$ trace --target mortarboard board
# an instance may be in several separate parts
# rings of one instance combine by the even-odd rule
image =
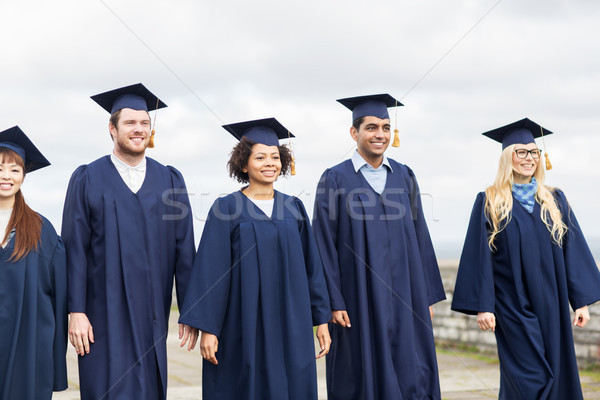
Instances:
[[[379,94],[377,95],[370,95],[339,99],[337,101],[352,111],[353,113],[352,117],[353,121],[364,116],[373,116],[382,119],[389,119],[388,109],[386,108],[391,107],[403,106],[404,105],[388,94]]]
[[[91,96],[94,101],[111,114],[123,108],[130,108],[136,110],[150,111],[166,107],[168,106],[151,92],[142,84],[138,83]]]
[[[553,133],[527,118],[522,119],[499,128],[494,129],[482,134],[498,142],[502,143],[503,150],[507,147],[514,144],[524,144],[535,143],[534,139],[543,136],[548,135]]]
[[[31,172],[50,165],[50,163],[41,153],[18,126],[13,127],[0,132],[0,147],[4,147],[15,151],[23,160],[25,167],[25,172]]]
[[[294,137],[285,127],[274,118],[268,118],[264,119],[254,120],[225,125],[221,126],[239,140],[245,137],[251,142],[264,144],[270,146],[279,146],[279,140]]]

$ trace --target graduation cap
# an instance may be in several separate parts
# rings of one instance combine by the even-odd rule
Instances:
[[[50,165],[50,163],[41,153],[18,126],[13,127],[0,132],[0,146],[14,151],[22,158],[24,163],[26,172],[31,172]]]
[[[138,83],[91,96],[91,99],[111,114],[121,109],[126,108],[137,110],[151,111],[166,107],[168,106],[151,92],[142,84]]]
[[[151,111],[166,107],[168,106],[151,92],[142,84],[138,83],[91,96],[93,100],[112,115],[115,112],[124,108],[129,108],[135,110]],[[148,147],[154,149],[154,136],[155,132],[154,128],[156,120],[156,115],[155,113],[153,127]]]
[[[502,148],[503,150],[514,144],[524,144],[535,143],[535,138],[541,137],[543,141],[544,136],[554,133],[527,118],[525,118],[520,120],[484,133],[482,134],[498,142],[502,143]],[[552,169],[549,159],[548,153],[545,150],[546,164],[546,169],[548,170]]]
[[[225,125],[221,126],[232,134],[236,139],[240,140],[244,137],[248,140],[254,143],[260,143],[269,146],[279,146],[279,140],[288,138],[296,137],[274,118],[267,118],[265,119],[254,120]],[[295,159],[292,155],[291,171],[291,175],[295,175]]]
[[[382,119],[389,119],[389,116],[387,108],[390,107],[402,106],[404,105],[388,94],[378,94],[376,95],[370,95],[339,99],[337,101],[349,109],[353,112],[353,121],[364,116],[373,116]]]
[[[387,107],[398,107],[404,105],[388,94],[378,94],[376,95],[370,95],[338,99],[337,101],[352,111],[353,115],[352,114],[353,121],[366,116],[373,116],[382,119],[390,119]],[[397,125],[397,117],[396,120],[396,124],[394,140],[392,144],[393,147],[399,147],[399,139]]]
[[[264,144],[270,146],[279,146],[279,140],[294,137],[285,127],[274,118],[268,118],[264,119],[254,120],[225,125],[221,126],[232,134],[236,139],[240,140],[244,137],[251,142]]]

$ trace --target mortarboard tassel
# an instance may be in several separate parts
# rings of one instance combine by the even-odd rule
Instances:
[[[152,129],[150,138],[149,143],[147,147],[150,148],[154,148],[154,139],[155,131],[156,130]]]
[[[394,139],[392,145],[392,147],[400,147],[399,131],[400,130],[396,129],[394,131]]]
[[[552,165],[549,159],[549,157],[548,153],[545,153],[545,158],[546,170],[550,170],[552,169]]]
[[[400,147],[399,131],[397,127],[398,121],[397,111],[398,109],[398,102],[396,99],[395,110],[395,120],[394,139],[392,145],[392,147]]]
[[[544,148],[545,162],[546,170],[551,170],[552,168],[552,166],[549,159],[549,156],[546,150],[545,141],[543,131],[543,129],[540,125],[541,136]]]
[[[288,134],[289,148],[292,156],[290,169],[290,173],[292,176],[296,175],[295,162],[295,158],[293,154],[290,132],[288,130]]]
[[[155,130],[157,111],[155,111],[153,124],[152,127],[151,134],[148,146],[148,148],[153,148],[155,147],[154,140]],[[156,109],[158,109],[160,99],[159,101],[158,97],[157,100]]]

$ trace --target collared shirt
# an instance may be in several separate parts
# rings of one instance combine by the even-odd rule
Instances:
[[[144,181],[146,172],[146,157],[138,165],[133,167],[128,165],[121,160],[113,154],[111,154],[110,158],[123,180],[133,193],[137,193],[137,192],[141,187]]]
[[[373,168],[356,150],[352,155],[351,160],[356,172],[360,171],[374,191],[379,194],[383,192],[386,182],[388,169],[393,172],[392,168],[386,156],[383,156],[383,163],[377,168]]]

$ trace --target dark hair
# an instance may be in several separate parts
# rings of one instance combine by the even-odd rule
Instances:
[[[230,159],[227,163],[230,177],[235,179],[241,183],[249,183],[249,178],[248,173],[243,171],[247,166],[252,152],[252,148],[255,143],[242,136],[242,139],[233,149],[230,155]],[[280,176],[286,176],[290,170],[292,162],[292,155],[289,149],[284,145],[280,145],[278,148],[280,156],[280,160],[282,165]]]
[[[360,130],[359,129],[361,125],[364,121],[365,117],[359,117],[353,121],[352,125],[356,130]]]
[[[21,190],[19,189],[15,194],[15,199],[13,209],[2,242],[6,241],[10,232],[15,228],[15,234],[13,240],[15,240],[15,245],[11,256],[7,261],[18,261],[26,256],[32,250],[37,250],[41,236],[42,218],[25,203]],[[26,173],[23,159],[17,153],[10,149],[4,147],[0,147],[0,162],[5,163],[15,163],[23,168],[23,178]]]
[[[109,121],[115,128],[117,128],[121,112],[121,109],[120,109],[111,114]]]

